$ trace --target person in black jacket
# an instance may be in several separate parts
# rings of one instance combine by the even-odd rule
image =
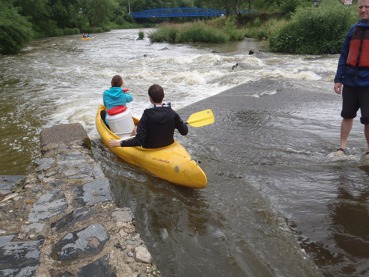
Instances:
[[[154,84],[148,89],[148,93],[152,107],[145,110],[137,127],[137,132],[134,138],[126,140],[118,141],[114,140],[110,140],[109,143],[111,147],[116,147],[120,146],[122,147],[141,146],[145,148],[158,148],[168,146],[174,142],[174,132],[176,128],[181,135],[187,135],[188,131],[188,127],[176,112],[171,108],[170,103],[168,104],[163,103],[164,95],[164,90],[160,85]]]

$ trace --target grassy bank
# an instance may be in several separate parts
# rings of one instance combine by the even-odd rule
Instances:
[[[168,24],[168,23],[159,25],[157,31],[153,32],[149,36],[151,42],[187,43],[194,43],[198,42],[211,43],[225,43],[229,41],[234,41],[241,40],[245,37],[244,30],[236,26],[236,22],[234,18],[219,18],[207,21],[201,20],[190,23],[178,24]]]
[[[180,24],[165,24],[159,25],[157,30],[149,35],[151,42],[186,43],[193,43],[197,42],[208,43],[225,43],[231,41],[239,41],[246,37],[261,40],[265,40],[269,51],[275,52],[299,54],[332,54],[339,53],[343,42],[348,30],[352,24],[358,20],[357,9],[356,4],[349,7],[342,5],[341,2],[334,0],[326,0],[317,8],[313,6],[302,6],[296,7],[296,10],[287,15],[285,14],[272,13],[268,16],[257,14],[251,17],[248,15],[247,19],[240,17],[236,18],[232,17],[227,18],[223,17],[209,20],[203,20],[190,23]]]

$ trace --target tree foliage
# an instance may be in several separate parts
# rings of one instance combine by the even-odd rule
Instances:
[[[216,9],[224,10],[226,16],[233,15],[237,15],[241,14],[241,10],[252,9],[252,5],[250,4],[254,1],[252,0],[210,0],[212,1],[204,0],[195,0],[196,1],[194,3],[196,7],[217,8]],[[276,0],[271,0],[274,1]]]
[[[21,16],[9,0],[0,0],[0,7],[1,5],[0,14],[0,54],[15,54],[21,50],[31,40],[32,36],[32,26],[26,19],[26,18]]]
[[[326,10],[322,8],[312,9],[313,0],[0,0],[0,53],[16,53],[33,38],[54,36],[87,32],[91,33],[107,31],[113,28],[122,28],[134,26],[134,21],[129,12],[158,8],[175,7],[188,7],[211,8],[224,10],[227,16],[237,16],[239,25],[245,23],[240,20],[243,10],[253,10],[264,11],[256,16],[261,17],[271,12],[283,15],[291,24],[277,30],[271,39],[271,49],[280,49],[278,51],[293,51],[290,49],[298,49],[294,51],[304,51],[314,49],[307,46],[313,42],[318,46],[324,47],[326,52],[335,51],[334,41],[340,39],[337,35],[336,40],[330,34],[342,35],[342,30],[338,33],[338,28],[345,28],[347,19],[345,14],[341,12],[336,13],[327,11],[330,6],[342,5],[339,0],[320,0],[321,3],[326,4]],[[328,44],[316,42],[320,37],[332,39]],[[239,32],[235,31],[233,36],[239,38]],[[226,26],[229,34],[232,28],[238,28]],[[300,8],[304,6],[311,6],[305,10]],[[264,32],[263,38],[268,34]],[[303,42],[301,46],[297,43]],[[306,32],[304,28],[308,28]]]
[[[133,22],[133,20],[130,16],[130,12],[150,9],[170,7],[203,7],[221,9],[227,10],[227,14],[238,14],[243,7],[244,9],[251,0],[150,0],[0,0],[16,8],[18,14],[31,24],[34,37],[54,36],[79,32],[95,32],[106,31],[114,27],[124,26]],[[260,2],[265,0],[256,0]],[[268,0],[271,1],[279,1],[277,0]]]
[[[269,41],[270,51],[303,54],[328,54],[339,53],[342,44],[349,28],[357,19],[357,15],[355,16],[341,4],[336,1],[331,0],[327,0],[324,5],[318,8],[310,7],[298,8],[290,21],[269,37]]]

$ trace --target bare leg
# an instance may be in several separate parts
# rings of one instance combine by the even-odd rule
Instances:
[[[345,149],[346,149],[347,141],[348,138],[353,125],[353,119],[345,119],[345,117],[342,121],[341,125],[340,142],[340,148]],[[367,139],[367,143],[369,140],[369,126],[365,125],[365,127],[368,128],[364,130],[368,130],[368,131],[364,133]],[[368,143],[368,147],[369,149],[369,145]],[[367,135],[368,132],[368,137]]]
[[[364,132],[367,144],[367,148],[366,152],[369,152],[369,124],[365,124],[364,127]]]

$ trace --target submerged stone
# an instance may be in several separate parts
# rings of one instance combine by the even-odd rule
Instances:
[[[111,201],[112,199],[108,179],[105,178],[101,179],[97,179],[93,181],[82,186],[74,187],[73,192],[75,195],[76,201],[82,206],[86,205],[90,205],[91,206],[101,202]]]

